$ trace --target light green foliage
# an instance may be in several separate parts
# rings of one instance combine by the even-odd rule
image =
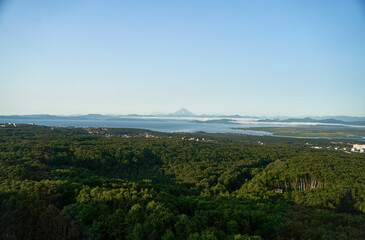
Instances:
[[[361,239],[365,233],[365,156],[324,150],[318,151],[306,147],[303,140],[250,136],[197,134],[213,141],[199,142],[178,139],[183,133],[174,134],[171,139],[162,133],[154,133],[162,138],[148,139],[140,137],[126,139],[118,136],[127,132],[140,134],[143,130],[100,130],[101,135],[90,135],[83,129],[48,128],[35,126],[25,126],[17,128],[3,128],[0,132],[0,239],[182,239],[253,239]],[[326,140],[312,140],[317,144],[327,144]],[[113,137],[104,136],[106,131],[117,135]],[[265,145],[256,144],[264,140]]]

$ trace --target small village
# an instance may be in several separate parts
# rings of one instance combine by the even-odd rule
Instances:
[[[310,143],[306,143],[310,148],[319,150],[324,149],[342,151],[349,154],[354,153],[365,153],[365,144],[356,144],[346,143],[339,141],[330,143],[335,146],[314,146]],[[88,134],[95,135],[103,135],[107,137],[119,136],[123,138],[162,138],[162,136],[157,136],[147,132],[141,133],[133,133],[115,134],[107,133],[109,128],[80,127],[86,130]],[[0,127],[5,128],[9,127],[14,128],[26,125],[31,126],[36,125],[33,123],[1,123]],[[182,140],[194,141],[201,142],[215,142],[211,139],[208,139],[196,137],[178,137]],[[56,129],[59,127],[51,126],[51,131]],[[263,145],[264,143],[259,140],[256,144]],[[72,129],[76,127],[64,127],[68,129]],[[238,133],[231,133],[234,135],[241,135]],[[168,138],[172,138],[172,136],[168,136]],[[337,146],[341,144],[343,146]]]
[[[335,147],[329,146],[325,147],[326,149],[331,150],[331,149],[339,151],[344,151],[346,153],[350,153],[348,154],[355,153],[365,153],[365,144],[352,144],[352,146],[353,147]],[[312,149],[324,149],[324,147],[320,146],[311,146]],[[307,142],[306,145],[309,145]],[[351,145],[351,144],[347,144],[350,145]]]

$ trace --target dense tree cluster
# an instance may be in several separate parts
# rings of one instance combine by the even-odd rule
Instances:
[[[196,239],[365,239],[365,155],[323,150],[316,150],[306,147],[301,140],[291,143],[272,137],[234,136],[235,141],[224,135],[210,136],[213,142],[201,142],[182,140],[179,134],[171,138],[168,134],[156,133],[160,138],[148,139],[140,137],[128,138],[120,137],[127,132],[139,135],[142,131],[115,129],[112,137],[99,129],[100,134],[90,134],[83,129],[50,128],[34,126],[0,129],[0,239]],[[254,143],[264,139],[272,143],[264,145]]]

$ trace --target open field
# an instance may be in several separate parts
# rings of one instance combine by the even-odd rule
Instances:
[[[271,132],[273,135],[280,136],[304,137],[337,138],[361,138],[365,137],[365,128],[355,127],[343,127],[321,126],[304,126],[300,127],[264,127],[242,128],[236,128],[234,129],[251,130]]]

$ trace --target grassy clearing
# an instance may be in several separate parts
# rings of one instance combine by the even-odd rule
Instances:
[[[365,137],[365,128],[355,127],[357,128],[351,127],[343,127],[321,126],[300,126],[298,127],[264,127],[242,128],[234,128],[236,129],[249,130],[264,131],[273,133],[273,135],[282,136],[307,137],[318,137],[341,138],[358,138]]]

